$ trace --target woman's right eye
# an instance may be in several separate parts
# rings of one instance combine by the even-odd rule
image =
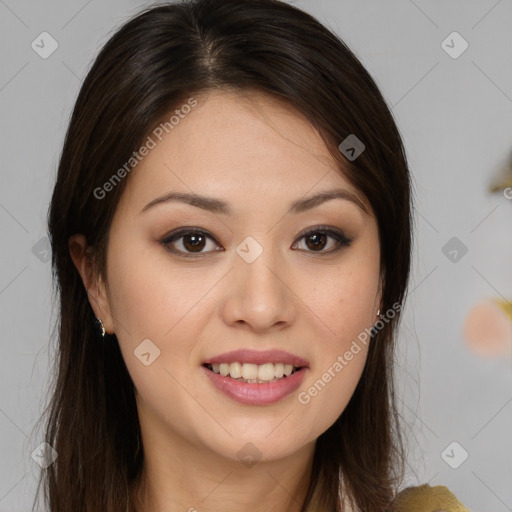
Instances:
[[[186,230],[182,229],[168,235],[159,242],[172,252],[187,257],[192,257],[220,250],[221,249],[215,249],[212,251],[202,251],[207,244],[207,240],[213,241],[216,246],[218,247],[217,243],[213,237],[204,231],[187,228]]]

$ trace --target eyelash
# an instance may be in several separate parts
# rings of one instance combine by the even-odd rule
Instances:
[[[195,258],[216,251],[193,253],[188,253],[171,247],[170,244],[182,238],[186,235],[200,235],[205,236],[219,245],[216,239],[203,230],[189,227],[185,228],[181,228],[163,238],[160,242],[165,248],[171,252],[184,257],[190,257]],[[325,254],[331,254],[339,251],[344,247],[349,247],[353,240],[354,239],[346,237],[343,232],[329,227],[330,226],[318,226],[300,235],[299,240],[301,240],[312,234],[321,234],[329,236],[338,243],[338,247],[327,251],[321,250],[323,251],[304,250],[307,252],[320,255]]]

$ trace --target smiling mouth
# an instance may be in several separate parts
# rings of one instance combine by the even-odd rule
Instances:
[[[244,363],[234,362],[228,363],[213,364],[205,363],[203,366],[214,373],[241,382],[262,384],[274,382],[285,379],[303,368],[289,364],[277,363],[267,363],[260,365],[249,363]]]

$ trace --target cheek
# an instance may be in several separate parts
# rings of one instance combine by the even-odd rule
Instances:
[[[316,325],[324,347],[327,352],[331,354],[345,349],[352,339],[356,337],[373,323],[373,309],[378,288],[378,271],[371,266],[356,264],[333,269],[332,273],[325,273],[321,276],[314,276],[310,274],[307,280],[303,280],[304,288],[298,292],[298,296],[305,297],[304,303],[316,319]]]
[[[328,429],[338,418],[342,414],[350,400],[357,386],[364,368],[368,351],[368,347],[360,343],[356,355],[351,352],[350,361],[345,356],[346,350],[333,351],[329,358],[324,358],[322,368],[311,368],[311,374],[299,391],[297,397],[299,412],[303,417],[309,420],[300,422],[304,426],[309,426],[308,438],[316,438]]]
[[[188,382],[190,363],[196,356],[195,344],[210,314],[206,292],[219,280],[199,272],[194,276],[176,266],[172,267],[160,255],[157,259],[152,250],[140,250],[134,245],[131,251],[116,249],[113,243],[109,273],[110,305],[122,354],[129,373],[145,408],[165,417],[167,422],[172,422],[178,412],[190,409],[196,416],[199,412],[194,409],[194,403],[179,385]],[[171,400],[174,405],[172,412],[167,407]]]
[[[325,430],[336,420],[346,407],[359,381],[365,365],[370,341],[370,328],[373,324],[372,311],[378,287],[378,268],[374,261],[362,258],[355,258],[342,267],[333,268],[332,274],[326,278],[326,272],[320,282],[310,275],[307,282],[316,284],[310,287],[310,293],[305,295],[305,288],[301,293],[308,298],[305,302],[310,319],[315,325],[315,345],[322,348],[315,350],[315,364],[311,366],[309,375],[299,392],[298,400],[310,416],[319,418],[319,423],[312,428]]]
[[[170,378],[165,369],[181,381],[187,380],[189,368],[197,366],[198,350],[197,342],[211,317],[216,303],[211,299],[215,294],[215,284],[221,280],[222,274],[202,269],[191,270],[179,265],[171,265],[165,255],[153,248],[132,246],[130,251],[125,248],[117,248],[113,243],[109,272],[110,304],[119,343],[126,365],[137,387],[142,391],[146,386],[150,397],[155,382],[168,382]],[[148,352],[151,362],[147,367],[137,356]]]
[[[111,253],[111,261],[109,275],[112,293],[109,298],[114,321],[120,324],[121,330],[130,335],[134,340],[148,338],[163,341],[171,334],[180,321],[188,322],[188,315],[193,311],[195,306],[200,306],[200,300],[210,286],[208,276],[197,272],[193,275],[188,271],[179,266],[170,264],[166,257],[160,250],[150,246],[140,247],[133,243],[130,250],[113,246]]]

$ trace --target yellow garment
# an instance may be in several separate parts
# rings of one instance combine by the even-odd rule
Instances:
[[[393,512],[471,512],[444,486],[438,486],[432,487],[427,484],[416,487],[410,487],[401,491],[397,498]]]

